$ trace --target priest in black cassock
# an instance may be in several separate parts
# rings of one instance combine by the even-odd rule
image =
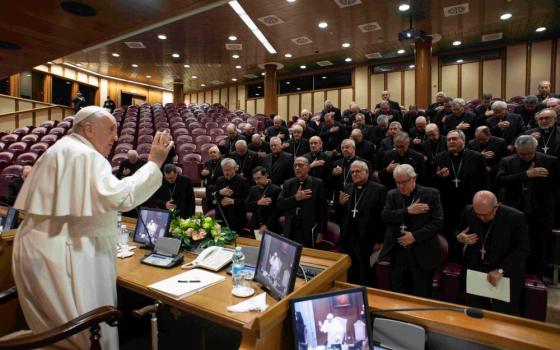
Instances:
[[[556,124],[557,114],[554,109],[548,108],[537,113],[535,117],[538,127],[529,130],[525,133],[534,137],[538,140],[538,151],[548,155],[556,156],[556,157],[560,156],[560,127]]]
[[[323,182],[322,180],[308,175],[309,169],[309,163],[306,157],[298,157],[294,162],[294,171],[296,176],[284,182],[281,193],[278,198],[277,208],[283,213],[285,219],[283,230],[283,235],[309,248],[313,248],[315,244],[320,242],[326,229],[327,219],[327,202]]]
[[[411,145],[414,150],[421,152],[422,150],[422,144],[427,138],[426,134],[427,120],[424,116],[420,116],[415,119],[414,125],[416,125],[408,131],[411,141]]]
[[[441,136],[440,131],[436,123],[431,123],[426,126],[426,135],[427,139],[422,144],[421,146],[422,152],[426,158],[426,168],[427,174],[431,174],[433,169],[435,169],[433,166],[435,159],[436,155],[441,152],[447,151],[447,144],[445,136]],[[430,182],[427,182],[431,184],[431,179],[426,179]]]
[[[544,258],[554,222],[555,202],[560,190],[558,158],[537,152],[537,140],[529,135],[522,135],[515,142],[516,153],[503,159],[500,164],[496,180],[497,184],[503,191],[503,203],[524,212],[526,217],[531,244],[531,252],[527,262],[528,273],[542,275],[545,264]]]
[[[266,168],[258,165],[253,171],[253,178],[255,185],[251,187],[246,202],[246,210],[252,213],[250,227],[255,230],[259,230],[261,235],[266,229],[279,234],[278,212],[277,206],[277,199],[281,191],[280,187],[271,183]]]
[[[171,209],[176,209],[181,217],[186,219],[195,214],[195,200],[193,187],[189,178],[185,176],[177,174],[177,170],[175,164],[165,164],[163,170],[164,176],[161,187],[158,190],[153,196],[154,201],[158,208],[170,210]]]
[[[133,175],[139,168],[143,166],[146,162],[138,157],[138,154],[136,150],[129,150],[127,153],[127,159],[123,160],[120,165],[116,175],[120,179],[129,176]]]
[[[410,148],[410,137],[405,132],[400,132],[393,137],[394,149],[389,151],[385,152],[379,172],[379,181],[388,189],[396,188],[395,187],[393,175],[394,168],[400,164],[409,164],[414,168],[417,175],[416,181],[422,184],[426,177],[425,170],[425,162],[423,154]]]
[[[495,180],[499,164],[502,158],[509,154],[506,143],[503,139],[492,135],[488,126],[479,126],[475,131],[475,138],[468,142],[467,148],[480,153],[485,158],[486,170],[488,176],[490,189],[493,191],[497,191],[495,184]]]
[[[522,104],[518,105],[514,110],[514,113],[518,114],[522,117],[526,127],[530,129],[537,127],[537,122],[535,116],[538,112],[545,108],[545,106],[539,103],[537,97],[531,95],[525,97]]]
[[[439,153],[434,160],[434,165],[435,169],[432,170],[432,183],[440,190],[442,202],[445,214],[445,225],[444,232],[447,236],[449,244],[449,255],[451,260],[458,260],[460,252],[455,250],[456,244],[453,234],[457,226],[459,218],[465,205],[470,204],[475,193],[481,190],[488,189],[488,183],[485,159],[480,153],[465,148],[465,137],[462,131],[457,130],[448,132],[447,139],[447,145],[448,151]]]
[[[492,116],[486,119],[486,125],[488,125],[491,131],[492,135],[499,137],[505,140],[509,151],[513,152],[514,149],[513,144],[516,138],[525,131],[525,125],[521,116],[513,113],[508,113],[507,104],[503,101],[495,101],[492,105]]]
[[[322,151],[322,139],[318,136],[314,136],[309,140],[310,146],[310,152],[304,155],[309,161],[310,165],[309,175],[318,178],[322,179],[325,186],[330,187],[330,175],[332,168],[332,161],[331,157]]]
[[[271,153],[271,149],[270,146],[268,142],[262,140],[261,135],[257,134],[253,134],[255,135],[252,135],[251,142],[248,147],[250,150],[255,152],[258,154],[259,158],[263,159],[267,154]]]
[[[363,135],[362,130],[356,128],[352,130],[350,134],[350,138],[355,142],[356,151],[356,155],[361,158],[366,159],[370,164],[374,164],[375,158],[375,145],[369,141],[365,139]]]
[[[381,212],[385,204],[386,190],[384,186],[369,180],[369,168],[366,162],[357,160],[352,163],[351,168],[352,183],[348,184],[340,193],[339,203],[344,209],[341,231],[342,235],[342,250],[349,255],[352,261],[352,265],[349,270],[348,277],[349,282],[366,286],[370,284],[372,274],[369,262],[369,258],[374,250],[379,250],[383,239],[385,229],[381,219]]]
[[[451,131],[457,129],[462,130],[466,137],[466,140],[471,140],[474,136],[474,131],[476,127],[476,122],[477,122],[475,114],[465,111],[465,100],[458,98],[454,98],[450,105],[452,113],[446,116],[445,121],[443,121],[443,134],[446,135]]]
[[[235,145],[236,151],[231,154],[231,158],[235,160],[238,166],[237,171],[238,174],[247,179],[250,184],[253,182],[252,176],[252,172],[254,168],[260,165],[260,160],[258,154],[248,149],[247,144],[245,140],[238,140]]]
[[[206,192],[205,203],[205,208],[210,209],[215,208],[215,200],[214,195],[215,189],[215,185],[217,181],[223,174],[221,166],[221,162],[222,158],[218,146],[212,146],[208,151],[209,157],[210,159],[205,162],[203,170],[201,172],[201,179],[205,181],[205,188]]]
[[[320,118],[321,123],[323,123],[327,114],[332,114],[333,118],[333,120],[335,120],[338,122],[340,122],[342,118],[340,109],[333,106],[332,102],[330,100],[326,100],[324,103],[324,109],[321,111]]]
[[[387,227],[380,258],[389,256],[391,264],[391,289],[396,292],[411,294],[423,297],[431,297],[433,279],[436,269],[442,262],[443,257],[437,234],[443,228],[443,211],[438,190],[428,187],[416,185],[416,174],[411,165],[403,164],[396,167],[393,173],[397,188],[389,191],[382,214],[383,220]]]
[[[270,142],[271,138],[274,137],[279,137],[283,142],[287,142],[288,141],[290,136],[288,128],[286,126],[282,125],[283,119],[279,116],[275,116],[273,120],[273,125],[269,127],[265,130],[266,140],[266,141]]]
[[[292,138],[288,141],[284,142],[283,145],[284,151],[291,154],[295,158],[304,155],[310,151],[309,144],[308,140],[303,138],[303,128],[299,125],[296,124],[292,130]]]
[[[325,115],[325,120],[320,129],[319,130],[319,135],[323,142],[323,150],[326,151],[335,152],[340,149],[340,145],[342,141],[346,136],[346,128],[340,123],[335,120],[333,112]]]
[[[235,143],[239,140],[245,140],[245,138],[241,135],[238,132],[236,125],[231,123],[226,126],[226,132],[228,136],[224,140],[224,144],[220,148],[223,154],[227,157],[229,157],[231,153],[235,152]]]
[[[249,191],[249,185],[247,180],[236,172],[236,161],[230,158],[226,158],[221,161],[222,170],[224,175],[217,180],[216,187],[216,199],[217,203],[216,214],[216,218],[222,220],[222,225],[230,226],[228,227],[239,234],[243,234],[246,226],[245,201]]]
[[[273,184],[280,186],[285,181],[293,176],[293,157],[288,153],[283,151],[282,143],[281,139],[277,137],[272,137],[270,143],[272,153],[265,156],[262,163],[270,175],[270,178]]]
[[[456,233],[458,242],[464,245],[463,267],[465,275],[467,269],[486,273],[488,281],[495,287],[504,276],[510,279],[510,302],[503,301],[467,294],[466,302],[468,306],[516,315],[520,315],[520,299],[524,281],[525,261],[529,253],[530,246],[527,226],[524,214],[514,208],[500,204],[493,193],[486,191],[480,191],[475,194],[472,205],[468,205],[464,211]]]

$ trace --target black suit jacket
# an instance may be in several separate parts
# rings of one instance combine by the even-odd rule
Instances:
[[[236,162],[238,166],[237,173],[246,178],[251,183],[253,179],[252,172],[254,168],[260,165],[260,159],[257,153],[247,149],[247,153],[242,157],[236,152],[232,153],[231,156]]]
[[[195,198],[192,184],[189,178],[178,174],[175,183],[171,184],[164,179],[163,178],[162,184],[158,190],[154,195],[155,202],[158,208],[165,209],[165,203],[171,199],[173,199],[179,213],[182,218],[188,218],[195,214]]]
[[[225,197],[219,194],[219,192],[223,188],[228,187],[233,190],[233,194],[229,197],[234,200],[234,204],[226,206],[222,206],[216,210],[216,218],[224,220],[221,211],[225,216],[230,226],[230,228],[240,234],[245,226],[246,221],[245,208],[245,201],[248,195],[249,189],[248,181],[243,177],[236,173],[230,180],[223,176],[219,178],[216,184],[216,200],[220,201]],[[225,226],[225,221],[221,224]]]
[[[281,138],[282,141],[285,142],[289,140],[290,136],[289,131],[287,127],[282,125],[278,128],[274,127],[276,126],[271,126],[267,128],[265,132],[266,136],[266,138],[265,138],[267,142],[270,142],[271,137],[273,137],[277,136]],[[280,136],[280,134],[282,134],[285,136],[281,137]]]
[[[467,123],[471,126],[467,129],[463,130],[468,141],[474,137],[474,131],[476,128],[476,124],[477,120],[476,116],[472,113],[468,112],[464,112],[459,118],[453,114],[447,115],[446,119],[443,123],[443,130],[442,134],[446,136],[448,132],[456,129],[461,122]]]
[[[237,134],[235,137],[231,138],[229,136],[224,139],[224,144],[220,146],[219,146],[221,153],[229,157],[234,151],[235,153],[235,143],[239,140],[243,140],[248,141],[244,139],[246,138],[240,134]]]
[[[267,170],[272,183],[279,186],[285,181],[290,178],[294,176],[293,167],[294,158],[290,154],[286,152],[282,152],[278,155],[278,159],[273,164],[273,160],[274,154],[270,154],[266,155],[263,161],[263,165]]]
[[[506,128],[502,129],[497,124],[501,121],[496,117],[491,117],[486,120],[486,124],[487,124],[491,131],[492,135],[503,138],[508,145],[512,145],[517,137],[522,134],[525,130],[525,125],[523,120],[521,116],[517,114],[508,113],[504,120],[508,121],[511,124]]]
[[[294,158],[297,157],[301,156],[309,152],[310,148],[309,143],[307,139],[302,138],[298,141],[297,141],[293,138],[288,141],[288,145],[289,145],[284,151],[291,154]]]
[[[334,132],[330,132],[331,127],[324,123],[322,125],[319,131],[319,135],[322,140],[323,144],[323,150],[326,151],[340,150],[340,146],[343,140],[346,136],[346,129],[343,125],[336,121],[334,126],[338,127],[338,130]]]
[[[277,206],[285,217],[283,229],[283,235],[290,238],[291,235],[297,208],[300,207],[301,213],[303,230],[305,237],[305,242],[300,242],[309,247],[313,246],[318,233],[325,233],[327,220],[327,206],[326,193],[322,180],[308,175],[304,189],[312,189],[312,195],[309,199],[299,202],[295,199],[295,195],[299,187],[299,180],[294,177],[285,181],[282,187],[282,191],[279,196]],[[313,237],[310,236],[313,232]]]
[[[482,145],[475,139],[468,141],[467,147],[472,150],[477,152],[490,151],[494,152],[494,157],[489,159],[485,158],[485,162],[487,166],[491,169],[490,173],[492,177],[495,177],[499,164],[502,158],[508,155],[508,150],[504,139],[495,136],[491,136],[490,139],[486,145]]]
[[[383,161],[380,168],[379,175],[380,182],[389,189],[395,188],[396,187],[393,176],[393,173],[387,171],[386,169],[392,161],[395,163],[404,164],[408,164],[412,166],[417,174],[418,175],[417,180],[418,183],[423,183],[426,177],[424,155],[416,151],[409,148],[409,149],[405,155],[401,157],[396,150],[392,150],[385,153],[384,156]]]
[[[268,229],[273,232],[279,232],[277,201],[277,199],[281,191],[279,186],[273,184],[269,184],[263,188],[259,186],[252,186],[246,200],[246,210],[253,213],[250,224],[252,229],[259,229],[261,225],[266,225]],[[263,196],[271,199],[271,204],[267,206],[263,206],[257,205],[257,201]]]
[[[431,270],[440,265],[443,257],[437,234],[443,228],[443,211],[438,190],[428,187],[417,185],[415,192],[415,200],[420,198],[420,202],[429,205],[430,210],[423,214],[411,215],[407,213],[404,198],[397,189],[390,190],[387,195],[385,206],[382,212],[382,218],[387,227],[382,250],[380,254],[380,258],[389,254],[394,247],[398,244],[397,239],[401,234],[400,226],[406,221],[407,231],[411,231],[416,241],[409,248],[421,269],[426,270]]]
[[[325,162],[323,166],[312,168],[311,167],[309,171],[309,175],[318,178],[322,179],[325,185],[326,186],[330,186],[330,175],[332,171],[332,161],[331,157],[324,152],[318,152],[316,155],[310,152],[304,155],[308,160],[310,165],[315,160],[322,160]]]
[[[329,113],[334,112],[334,119],[339,122],[343,119],[342,118],[341,112],[339,108],[334,107],[329,110],[322,109],[324,110],[321,111],[320,120],[322,122],[324,122],[324,116]]]
[[[549,148],[546,153],[548,155],[556,156],[556,157],[560,156],[560,127],[555,125],[551,131],[556,134],[549,137],[555,138],[552,140],[547,145]],[[548,136],[546,136],[542,129],[538,127],[526,131],[525,134],[530,135],[535,132],[539,132],[541,136],[538,139],[538,146],[537,150],[544,153],[543,147],[545,146],[545,142],[548,140]],[[554,147],[550,147],[552,144]],[[545,136],[547,140],[545,141]]]
[[[514,113],[517,114],[521,115],[522,118],[526,127],[529,128],[533,128],[538,127],[537,123],[534,117],[536,113],[545,108],[545,106],[541,104],[537,104],[537,105],[534,110],[529,111],[525,106],[525,105],[522,104],[514,108]]]
[[[269,143],[265,141],[262,141],[261,145],[258,147],[251,142],[248,146],[248,147],[250,150],[258,153],[259,152],[263,152],[268,154],[271,153],[271,149]]]

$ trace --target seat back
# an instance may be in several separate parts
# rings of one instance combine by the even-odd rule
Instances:
[[[377,317],[374,319],[373,326],[373,340],[380,343],[385,347],[397,350],[424,350],[426,341],[426,332],[424,328],[420,326],[405,322]]]

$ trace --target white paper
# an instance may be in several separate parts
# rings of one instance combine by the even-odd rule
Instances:
[[[487,279],[487,273],[477,271],[468,269],[466,279],[466,292],[470,294],[500,300],[506,302],[510,302],[510,278],[502,277],[495,288]]]
[[[372,266],[377,263],[380,254],[382,249],[381,250],[382,246],[380,249],[372,254],[371,255],[369,261],[370,267],[374,267]]]
[[[234,305],[228,306],[227,309],[230,312],[243,312],[256,311],[261,312],[265,311],[268,307],[266,303],[266,293],[262,293],[244,301]]]
[[[200,269],[192,269],[192,270],[176,275],[148,286],[150,288],[161,292],[169,296],[178,300],[202,290],[225,279],[224,276]],[[186,283],[178,282],[179,280],[188,281],[201,281],[199,282],[192,282]]]

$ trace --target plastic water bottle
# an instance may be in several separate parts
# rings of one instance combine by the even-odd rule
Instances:
[[[232,292],[235,294],[240,294],[240,289],[244,287],[243,278],[244,280],[244,273],[243,273],[245,265],[245,256],[243,252],[241,247],[236,247],[232,259],[232,279],[233,285]]]
[[[117,234],[119,234],[121,233],[122,223],[123,225],[122,218],[122,214],[121,212],[117,212]]]

